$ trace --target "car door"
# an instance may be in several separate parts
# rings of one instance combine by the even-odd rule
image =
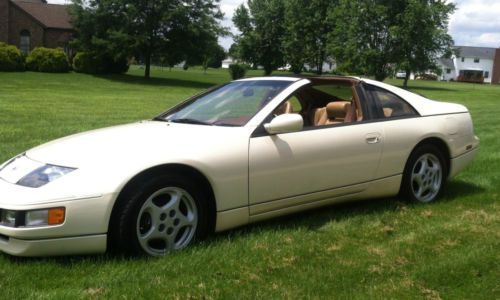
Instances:
[[[363,185],[352,186],[372,180],[378,167],[383,145],[382,132],[379,123],[372,123],[354,122],[354,123],[308,128],[298,132],[274,135],[267,135],[251,137],[249,144],[249,198],[251,214],[263,213],[267,210],[273,210],[338,196],[348,193],[358,193],[363,189]],[[281,203],[277,205],[265,206],[260,205],[260,209],[252,209],[252,205],[275,201]],[[355,188],[349,189],[337,189],[350,186]]]

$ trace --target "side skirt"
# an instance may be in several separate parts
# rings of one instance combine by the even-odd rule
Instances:
[[[217,213],[216,232],[238,227],[243,225],[297,212],[334,204],[339,203],[361,200],[370,198],[389,197],[397,195],[399,191],[402,178],[402,174],[392,176],[370,182],[319,192],[298,196],[252,205],[248,207],[239,208]]]

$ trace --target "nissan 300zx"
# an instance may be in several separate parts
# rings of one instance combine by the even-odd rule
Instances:
[[[433,101],[405,90],[372,80],[349,77],[264,77],[239,80],[219,86],[183,102],[151,120],[85,132],[53,141],[20,154],[0,166],[0,251],[19,256],[43,256],[98,253],[109,251],[157,256],[185,247],[211,233],[286,214],[340,202],[399,195],[408,201],[431,202],[438,198],[447,182],[471,162],[479,146],[468,109],[462,105]]]

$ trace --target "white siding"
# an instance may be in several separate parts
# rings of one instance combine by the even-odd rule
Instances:
[[[479,62],[475,64],[473,57],[463,57],[464,61],[462,63],[462,57],[457,57],[459,58],[454,58],[454,60],[456,71],[456,76],[460,75],[459,74],[460,70],[472,70],[483,71],[483,75],[484,77],[484,72],[488,72],[488,78],[484,78],[484,83],[491,83],[492,72],[493,68],[493,59],[488,59],[480,58]]]

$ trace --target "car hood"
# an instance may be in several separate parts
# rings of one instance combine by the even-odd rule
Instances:
[[[198,125],[153,121],[141,121],[141,122],[111,127],[80,133],[52,141],[27,151],[26,155],[31,159],[45,163],[77,168],[83,168],[94,165],[107,165],[116,163],[123,164],[134,164],[138,160],[141,165],[147,164],[148,161],[156,161],[160,158],[171,157],[190,157],[202,149],[216,148],[224,145],[233,138],[237,131],[241,133],[242,128]]]
[[[232,173],[226,174],[224,166],[236,166],[247,167],[248,143],[252,128],[212,126],[174,123],[155,121],[144,121],[136,123],[117,126],[85,132],[55,140],[27,151],[25,156],[39,162],[74,168],[77,169],[39,188],[26,187],[0,180],[0,190],[11,205],[32,205],[72,199],[83,199],[97,197],[105,194],[116,193],[136,174],[155,166],[172,163],[189,165],[205,174],[210,174],[215,168],[222,169],[221,179],[232,178]]]

